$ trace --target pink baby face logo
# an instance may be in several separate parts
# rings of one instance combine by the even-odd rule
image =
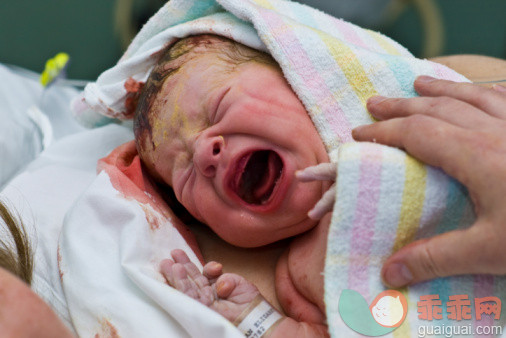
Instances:
[[[408,307],[406,299],[403,294],[395,290],[386,290],[377,295],[377,296],[369,306],[364,297],[354,290],[346,289],[341,292],[339,303],[339,312],[344,323],[353,330],[365,336],[381,336],[390,333],[401,325],[406,317]]]
[[[374,299],[369,308],[374,320],[383,327],[394,328],[398,327],[404,320],[407,313],[407,302],[405,297],[398,290],[387,290],[382,292]]]

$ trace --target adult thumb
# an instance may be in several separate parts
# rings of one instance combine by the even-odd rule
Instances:
[[[497,242],[491,235],[476,223],[472,227],[461,230],[456,230],[429,238],[416,241],[402,248],[387,259],[384,264],[381,273],[384,283],[390,287],[396,288],[439,277],[475,273],[494,273],[496,267],[492,266],[498,254],[495,249],[501,249],[490,241]]]

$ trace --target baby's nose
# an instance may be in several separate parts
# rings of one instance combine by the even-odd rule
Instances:
[[[224,138],[221,136],[215,136],[211,137],[200,138],[196,141],[195,146],[195,150],[193,160],[194,164],[201,173],[205,176],[210,178],[215,176],[217,167],[221,156],[224,145]]]

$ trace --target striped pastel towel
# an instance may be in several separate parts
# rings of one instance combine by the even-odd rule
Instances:
[[[141,30],[117,65],[106,71],[93,83],[89,85],[73,105],[76,117],[89,126],[100,125],[116,118],[129,119],[132,113],[128,103],[134,92],[129,84],[146,80],[156,60],[157,53],[168,44],[188,35],[208,33],[221,35],[257,49],[269,52],[280,65],[286,78],[305,106],[324,142],[332,160],[339,163],[338,193],[330,232],[325,274],[325,295],[329,328],[332,335],[350,337],[354,332],[342,322],[337,306],[342,289],[353,289],[362,294],[368,303],[384,289],[378,276],[382,261],[393,251],[413,240],[472,224],[474,217],[465,189],[439,170],[422,165],[400,151],[379,145],[353,143],[350,130],[359,125],[374,122],[365,107],[366,100],[373,95],[405,97],[415,96],[413,81],[420,74],[457,81],[467,81],[464,77],[439,64],[414,58],[406,49],[381,34],[363,29],[298,3],[280,0],[172,0],[160,9]],[[473,326],[491,324],[504,326],[505,315],[498,321],[486,314],[479,323],[473,313],[473,320],[456,322],[448,318],[446,304],[450,295],[467,294],[473,311],[473,299],[492,295],[505,300],[504,279],[490,276],[467,276],[434,280],[405,290],[409,307],[407,318],[400,328],[390,333],[397,337],[417,336],[419,327],[435,325]],[[428,322],[418,318],[417,303],[419,296],[437,293],[442,301],[443,320]]]

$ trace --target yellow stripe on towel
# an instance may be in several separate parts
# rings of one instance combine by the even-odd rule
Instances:
[[[378,94],[358,58],[349,46],[335,38],[319,30],[315,30],[321,39],[325,44],[329,52],[341,69],[363,106],[365,107],[367,99],[370,97]]]
[[[384,49],[387,54],[395,55],[399,55],[401,54],[399,50],[392,43],[389,39],[387,39],[382,35],[374,31],[369,30],[365,30],[378,44],[382,49]]]
[[[271,10],[275,9],[271,3],[267,0],[254,0],[255,3],[260,6],[267,9],[271,9]]]
[[[426,168],[423,164],[412,157],[408,155],[405,160],[405,177],[403,194],[399,222],[397,230],[396,237],[393,248],[393,252],[395,252],[405,245],[413,241],[415,235],[418,229],[420,220],[422,213],[425,196],[426,182],[426,177],[427,173]]]

